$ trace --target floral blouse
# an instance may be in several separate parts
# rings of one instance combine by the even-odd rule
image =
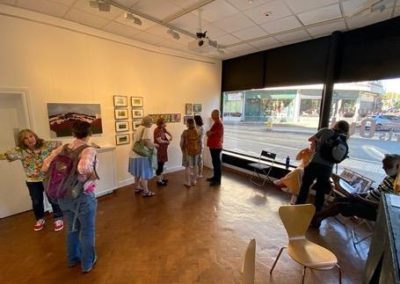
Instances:
[[[26,181],[31,182],[38,182],[43,181],[43,176],[41,172],[43,161],[54,149],[61,145],[61,142],[57,141],[45,141],[42,147],[38,149],[33,150],[27,149],[23,149],[19,147],[16,147],[3,153],[0,153],[0,160],[7,160],[11,162],[17,160],[21,160],[26,176]]]

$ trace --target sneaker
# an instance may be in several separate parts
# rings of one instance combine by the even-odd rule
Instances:
[[[54,223],[54,231],[61,231],[64,227],[64,225],[63,220],[59,219],[60,220],[56,220]]]
[[[38,220],[37,220],[34,226],[34,231],[39,231],[43,229],[44,227],[45,221],[44,219],[40,219]]]
[[[87,273],[91,271],[94,267],[97,261],[97,255],[95,255],[93,262],[91,267],[86,270],[82,270],[83,273]]]

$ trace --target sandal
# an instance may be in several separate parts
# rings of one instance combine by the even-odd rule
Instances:
[[[141,188],[136,188],[135,191],[135,193],[139,193],[143,192],[143,189]]]
[[[151,197],[156,195],[154,192],[150,191],[146,192],[141,194],[143,195],[141,196],[146,197]]]

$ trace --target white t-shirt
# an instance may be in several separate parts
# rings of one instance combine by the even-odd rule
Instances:
[[[133,148],[134,143],[140,140],[141,139],[147,139],[151,141],[153,140],[151,128],[149,127],[139,126],[139,127],[135,132],[133,137],[132,146]],[[132,158],[142,157],[131,150],[130,153],[129,157]]]

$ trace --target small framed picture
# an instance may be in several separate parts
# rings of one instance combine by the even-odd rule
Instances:
[[[202,104],[193,104],[193,111],[195,114],[203,112],[202,111]]]
[[[141,119],[134,119],[132,122],[132,128],[134,131],[141,125],[142,121]]]
[[[185,104],[185,114],[188,115],[192,115],[193,113],[193,104],[189,103]]]
[[[115,118],[115,119],[119,120],[120,119],[128,119],[128,109],[116,109],[114,110]]]
[[[132,117],[133,119],[142,118],[143,116],[143,109],[133,109],[132,112]]]
[[[143,97],[131,97],[131,106],[134,107],[143,107]]]
[[[115,130],[116,132],[120,132],[129,131],[129,122],[127,121],[116,121],[115,124]]]
[[[128,101],[127,96],[113,96],[113,99],[114,107],[127,107],[128,105]]]
[[[129,144],[130,142],[130,135],[128,134],[120,134],[116,135],[116,145],[118,145]]]

